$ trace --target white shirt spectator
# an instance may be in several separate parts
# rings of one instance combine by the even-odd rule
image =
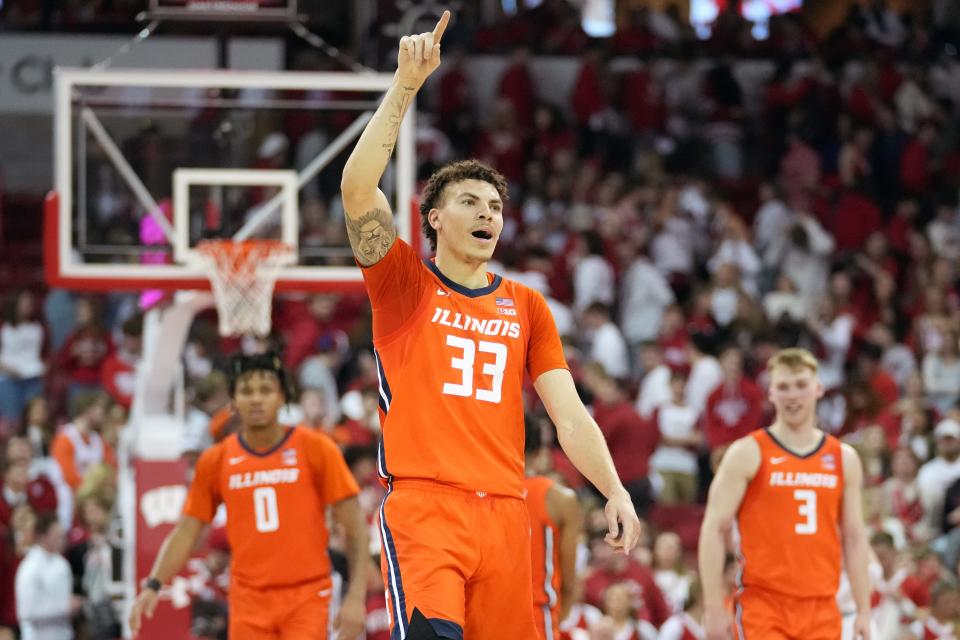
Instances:
[[[181,436],[181,453],[192,452],[201,452],[213,445],[213,439],[209,429],[210,417],[203,411],[195,407],[188,410],[185,416],[184,425]]]
[[[666,364],[661,364],[647,373],[642,381],[636,403],[636,409],[643,418],[649,418],[657,408],[670,402],[672,398],[672,393],[670,388],[671,370]]]
[[[937,112],[937,108],[933,101],[918,85],[914,79],[908,77],[905,81],[901,83],[894,96],[894,102],[898,113],[900,126],[908,133],[914,133],[917,129],[919,124],[926,120],[933,118]]]
[[[922,363],[922,374],[924,387],[929,402],[942,414],[950,410],[960,397],[960,358],[946,359],[935,353],[930,353],[925,356]]]
[[[815,303],[825,292],[828,273],[830,256],[836,246],[832,236],[810,215],[799,216],[798,222],[807,234],[807,249],[798,247],[790,241],[787,245],[781,269],[783,273],[789,274],[796,286],[799,293],[807,299],[808,303]]]
[[[73,579],[69,564],[62,555],[51,553],[38,546],[33,546],[26,554],[16,573],[15,586],[17,616],[20,624],[22,640],[71,640],[74,636],[71,620],[71,603]]]
[[[747,241],[726,239],[721,244],[708,263],[708,268],[712,274],[721,266],[725,264],[733,264],[741,275],[741,285],[746,293],[755,298],[758,292],[756,279],[761,269],[761,260],[753,248]]]
[[[675,215],[666,222],[663,229],[654,237],[651,243],[650,254],[655,265],[660,272],[665,275],[676,274],[689,275],[693,270],[694,265],[693,252],[693,224],[685,218]]]
[[[625,336],[631,344],[653,340],[657,337],[660,329],[663,309],[674,301],[674,295],[664,275],[646,257],[638,257],[630,266],[624,275],[621,290],[621,325]]]
[[[960,226],[956,212],[950,218],[940,215],[929,224],[926,230],[931,248],[937,256],[952,260],[960,259]]]
[[[710,302],[710,312],[712,317],[720,327],[727,327],[737,316],[740,298],[740,294],[737,289],[730,287],[725,288],[717,287],[712,290]]]
[[[614,272],[612,267],[607,260],[598,255],[587,255],[577,262],[574,268],[572,276],[574,295],[574,306],[577,311],[584,311],[591,303],[600,302],[609,306],[613,303],[615,296]]]
[[[334,421],[339,421],[341,409],[339,402],[340,395],[338,391],[336,381],[328,364],[328,358],[323,354],[318,354],[307,358],[301,366],[298,381],[302,389],[322,389],[327,403],[326,413]]]
[[[14,324],[4,323],[0,328],[0,367],[12,371],[20,378],[35,378],[43,375],[46,369],[42,354],[44,339],[44,330],[42,325],[37,321]]]
[[[674,613],[677,614],[682,613],[688,597],[692,579],[691,574],[682,574],[674,570],[666,570],[662,569],[654,571],[654,579]]]
[[[922,465],[918,472],[916,482],[928,521],[935,530],[939,530],[941,525],[944,494],[949,486],[960,477],[960,455],[951,461],[939,455]],[[939,444],[942,439],[951,438],[960,438],[960,424],[951,419],[946,419],[939,422],[934,430],[934,436]]]
[[[661,435],[666,438],[686,438],[694,435],[700,413],[690,406],[680,406],[671,403],[660,407],[656,415],[659,430]],[[683,447],[660,445],[650,459],[650,467],[657,471],[673,472],[694,475],[698,472],[697,455],[692,451]]]
[[[757,212],[754,222],[754,244],[764,266],[769,267],[776,267],[780,263],[785,246],[785,240],[790,228],[792,217],[789,209],[780,199],[773,199],[764,203]]]
[[[713,391],[724,379],[723,371],[717,359],[712,356],[701,356],[693,365],[685,387],[685,397],[687,405],[695,411],[698,418],[706,407],[708,397]]]
[[[897,343],[886,349],[882,357],[881,364],[882,368],[894,379],[900,389],[904,389],[908,380],[917,372],[917,362],[913,352],[910,348],[903,344]]]
[[[808,313],[807,301],[798,293],[786,291],[772,291],[764,296],[763,303],[764,310],[769,321],[776,324],[784,317],[795,322],[801,322],[807,317]]]
[[[837,316],[819,330],[818,335],[825,349],[826,353],[821,362],[820,380],[826,389],[832,389],[840,386],[844,380],[844,366],[852,340],[855,321],[852,315],[843,313]]]
[[[953,482],[960,478],[960,458],[950,461],[937,456],[920,467],[917,478],[917,484],[923,504],[931,526],[939,529],[943,504],[943,497],[946,490]]]
[[[590,359],[602,365],[606,373],[615,378],[622,379],[627,377],[630,373],[628,348],[625,340],[618,327],[612,322],[606,322],[595,331],[591,337]]]

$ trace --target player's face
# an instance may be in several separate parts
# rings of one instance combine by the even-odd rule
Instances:
[[[278,414],[285,401],[279,380],[273,373],[262,371],[253,371],[242,376],[237,382],[233,399],[234,406],[240,418],[243,427],[249,429],[262,429],[270,427],[276,424]]]
[[[437,232],[438,249],[440,244],[466,262],[488,261],[492,256],[503,227],[503,203],[495,187],[487,182],[474,179],[469,179],[447,185],[442,206],[431,212],[431,220]]]
[[[781,366],[773,369],[770,379],[769,399],[776,409],[778,419],[788,426],[797,427],[814,424],[815,416],[816,402],[823,394],[823,388],[818,378],[813,371],[804,367],[796,369]]]

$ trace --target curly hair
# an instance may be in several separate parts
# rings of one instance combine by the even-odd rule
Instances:
[[[229,365],[229,378],[228,387],[231,398],[235,396],[237,386],[241,378],[251,372],[259,372],[272,373],[277,379],[285,401],[290,402],[295,399],[295,390],[290,376],[285,368],[279,355],[273,352],[251,355],[245,355],[241,352],[234,355],[231,359]]]
[[[441,204],[444,190],[448,185],[471,179],[487,182],[496,189],[500,197],[504,202],[508,199],[507,188],[507,182],[503,175],[487,165],[474,159],[455,162],[444,166],[432,174],[428,180],[422,192],[419,209],[422,231],[430,243],[431,249],[435,251],[437,244],[437,232],[430,224],[428,218],[429,212]]]

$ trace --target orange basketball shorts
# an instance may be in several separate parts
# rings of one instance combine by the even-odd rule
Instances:
[[[392,639],[406,637],[410,616],[417,607],[441,638],[478,640],[533,639],[538,637],[533,614],[530,554],[530,527],[525,501],[517,498],[469,492],[430,481],[398,480],[393,483],[380,508],[381,564],[391,620]]]
[[[538,638],[542,640],[560,640],[559,621],[559,607],[551,607],[547,605],[542,605],[534,608],[534,616],[538,634]]]
[[[323,579],[289,587],[275,587],[267,589],[258,589],[231,582],[229,595],[229,626],[228,635],[231,640],[327,640],[331,590],[331,579]]]
[[[746,587],[737,597],[735,603],[735,637],[739,640],[841,640],[841,616],[834,597],[798,598],[753,587]]]

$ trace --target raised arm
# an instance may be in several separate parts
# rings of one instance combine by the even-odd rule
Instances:
[[[705,609],[705,631],[708,640],[725,639],[732,622],[724,608],[723,579],[723,568],[726,549],[725,542],[744,496],[749,482],[756,473],[760,463],[760,450],[756,442],[747,436],[733,443],[723,457],[709,491],[707,506],[700,533],[698,548],[698,559]]]
[[[379,188],[379,183],[394,148],[403,118],[410,104],[426,79],[440,65],[440,42],[450,18],[450,11],[445,11],[433,32],[403,37],[399,42],[398,67],[392,84],[370,122],[366,126],[344,168],[341,184],[341,190],[349,241],[359,263],[365,266],[373,265],[383,258],[396,240],[396,229],[388,200]]]

